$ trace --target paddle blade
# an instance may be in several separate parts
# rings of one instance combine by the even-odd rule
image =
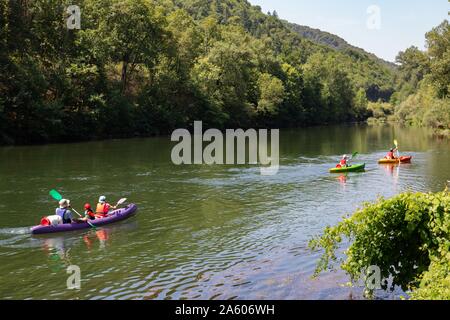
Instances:
[[[116,206],[120,205],[126,202],[127,198],[123,198],[118,201]]]
[[[394,140],[394,144],[396,147],[397,149],[398,147],[398,141],[396,140]]]
[[[352,158],[355,158],[358,154],[358,152],[354,152],[352,155]]]
[[[57,191],[54,189],[52,189],[49,193],[51,197],[57,201],[61,200],[62,198],[61,194]]]
[[[86,221],[94,230],[97,230],[96,226],[91,223],[92,222]]]

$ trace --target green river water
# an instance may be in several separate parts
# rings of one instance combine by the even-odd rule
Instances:
[[[170,153],[174,144],[166,137],[38,146],[0,147],[0,299],[344,299],[361,297],[361,289],[342,286],[348,280],[342,272],[325,273],[315,280],[310,279],[320,253],[308,251],[307,244],[312,237],[320,234],[325,226],[335,224],[345,214],[353,211],[364,201],[373,201],[379,196],[389,197],[404,191],[441,191],[450,177],[450,141],[433,138],[425,129],[390,126],[343,125],[280,131],[280,169],[276,176],[262,176],[257,165],[192,165],[176,166],[171,163]],[[139,207],[138,214],[131,219],[98,229],[43,236],[30,236],[29,226],[37,224],[42,216],[53,213],[56,203],[47,194],[52,187],[58,189],[80,211],[86,200],[94,205],[99,195],[104,194],[113,202],[124,196]],[[354,151],[360,151],[356,162],[366,162],[366,173],[328,174],[343,153],[350,154]],[[412,164],[397,166],[381,166],[376,163],[392,144],[393,139],[398,139],[401,153],[414,156]],[[81,290],[67,290],[68,265],[79,265],[81,272]],[[390,299],[398,297],[394,294],[379,293],[381,298]]]

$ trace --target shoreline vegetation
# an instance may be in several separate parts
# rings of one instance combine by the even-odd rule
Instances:
[[[364,204],[363,208],[357,211],[352,215],[344,217],[340,223],[332,227],[327,227],[322,235],[311,240],[310,247],[313,251],[320,249],[324,252],[317,265],[315,276],[324,271],[332,269],[335,263],[339,262],[341,267],[350,277],[353,284],[362,280],[366,284],[365,296],[374,298],[374,290],[366,280],[373,275],[362,272],[371,266],[376,266],[380,269],[381,290],[393,290],[397,286],[409,295],[409,299],[444,300],[450,299],[450,194],[447,188],[443,192],[433,193],[402,193],[390,199],[380,198],[377,202]],[[350,240],[350,245],[345,251],[345,259],[337,259],[337,253],[340,249],[340,245],[344,239]]]
[[[371,112],[371,117],[366,121],[370,123],[397,122],[413,126],[432,128],[436,135],[444,137],[450,137],[450,28],[447,20],[426,34],[427,51],[422,51],[415,47],[411,47],[398,55],[396,61],[399,66],[396,75],[396,89],[388,102],[381,101],[368,103],[368,108]]]

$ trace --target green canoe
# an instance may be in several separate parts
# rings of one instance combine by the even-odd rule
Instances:
[[[365,163],[363,164],[357,164],[346,167],[340,168],[334,168],[330,169],[330,173],[336,173],[349,172],[364,171],[365,167]]]

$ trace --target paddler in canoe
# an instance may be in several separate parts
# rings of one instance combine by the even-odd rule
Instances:
[[[96,208],[96,212],[95,213],[97,218],[103,218],[108,216],[108,212],[112,209],[116,209],[117,206],[112,206],[106,201],[106,197],[102,195],[102,196],[99,197],[99,201]]]
[[[70,200],[66,199],[61,199],[59,202],[59,206],[55,211],[56,216],[60,217],[63,224],[72,223],[72,222],[76,222],[72,215],[70,202]]]
[[[65,224],[78,223],[84,221],[81,219],[74,218],[71,209],[70,200],[66,199],[60,199],[58,203],[59,207],[55,209],[55,215],[46,216],[41,219],[41,225],[52,225]]]
[[[349,161],[353,160],[358,154],[358,152],[354,152],[351,158],[347,155],[343,155],[342,158],[335,168],[332,168],[329,170],[331,174],[332,173],[354,172],[364,171],[365,167],[365,163],[361,164],[349,164]]]
[[[88,203],[87,202],[84,206],[85,209],[84,216],[83,220],[85,221],[90,220],[95,220],[96,218],[94,211],[92,209],[90,204]]]
[[[60,217],[59,221],[57,221],[56,220],[56,224],[63,223],[61,224],[79,223],[84,222],[88,220],[95,219],[95,215],[93,213],[92,209],[90,209],[90,205],[88,204],[85,205],[85,217],[81,218],[74,218],[71,210],[72,208],[70,202],[70,200],[66,199],[61,199],[59,202],[59,208],[56,209],[56,216]],[[54,222],[50,224],[54,224],[55,222]]]
[[[412,158],[412,156],[400,156],[398,148],[398,144],[397,140],[394,140],[394,142],[395,148],[390,149],[390,150],[384,158],[379,160],[378,163],[381,164],[393,164],[406,163],[410,163]],[[396,151],[397,155],[394,155]]]
[[[348,166],[348,162],[349,158],[348,156],[344,154],[342,157],[342,158],[338,164],[337,163],[336,168],[347,168]]]
[[[390,150],[385,157],[385,159],[392,160],[394,160],[398,158],[398,157],[395,156],[395,152],[399,151],[398,150],[397,148],[391,148]]]

